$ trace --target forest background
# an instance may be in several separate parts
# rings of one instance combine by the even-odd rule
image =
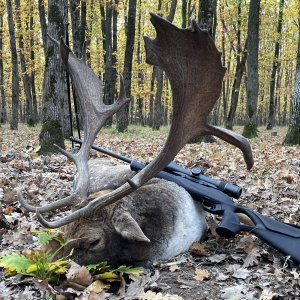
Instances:
[[[127,97],[131,98],[130,104],[109,121],[107,125],[117,124],[118,131],[125,131],[130,123],[150,126],[155,130],[170,123],[172,102],[171,89],[167,78],[161,70],[146,64],[143,43],[143,35],[154,36],[154,30],[150,22],[149,12],[154,12],[166,18],[177,26],[184,28],[188,27],[192,19],[196,20],[202,29],[208,30],[222,54],[222,63],[227,69],[224,79],[221,97],[210,116],[210,123],[231,129],[235,125],[245,125],[244,135],[250,138],[257,135],[257,126],[265,126],[270,130],[276,125],[285,125],[289,124],[293,110],[299,110],[299,95],[294,93],[297,68],[297,56],[299,28],[299,0],[174,0],[170,1],[162,0],[155,1],[137,0],[57,0],[25,0],[0,0],[0,115],[1,123],[10,122],[11,129],[17,129],[20,121],[32,126],[39,122],[44,123],[40,138],[40,144],[46,143],[42,135],[47,136],[46,149],[50,149],[53,142],[62,144],[61,137],[72,134],[68,102],[67,77],[60,61],[56,47],[47,37],[47,32],[56,39],[62,37],[69,40],[70,46],[76,55],[81,56],[83,43],[87,40],[87,63],[103,81],[103,92],[104,102],[109,104],[116,98],[119,84],[118,75],[124,76]],[[300,121],[295,118],[299,137]]]

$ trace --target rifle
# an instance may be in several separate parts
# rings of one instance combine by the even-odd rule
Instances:
[[[282,253],[289,258],[293,264],[300,265],[300,226],[281,222],[243,207],[236,206],[232,198],[238,199],[242,192],[241,188],[233,184],[215,180],[204,175],[200,168],[194,168],[190,171],[178,165],[174,162],[171,163],[155,176],[159,178],[174,182],[188,191],[195,201],[200,201],[203,205],[204,210],[210,213],[223,216],[221,221],[216,231],[220,236],[227,238],[232,238],[241,231],[250,232],[269,245]],[[93,145],[92,149],[101,152],[130,164],[131,170],[138,172],[146,166],[140,162],[127,158],[104,148]],[[245,215],[250,218],[254,225],[252,226],[241,224],[237,213]],[[81,140],[70,136],[70,141],[81,144]]]

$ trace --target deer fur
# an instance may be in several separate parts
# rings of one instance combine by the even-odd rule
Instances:
[[[127,263],[127,264],[138,263],[144,265],[157,260],[168,259],[187,250],[192,243],[201,239],[206,229],[205,215],[200,203],[194,201],[190,195],[185,190],[174,183],[154,178],[136,191],[125,197],[120,201],[95,212],[89,216],[78,220],[65,226],[65,236],[67,240],[75,239],[65,248],[65,255],[73,249],[73,259],[81,264],[91,264],[106,260],[112,265]],[[101,191],[105,193],[120,186],[135,174],[128,165],[109,165],[98,160],[89,162],[90,178],[89,195]]]

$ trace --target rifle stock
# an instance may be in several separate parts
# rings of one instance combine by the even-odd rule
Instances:
[[[241,194],[241,190],[238,186],[226,183],[220,182],[200,174],[196,176],[189,171],[172,162],[162,171],[157,174],[156,177],[174,182],[188,191],[195,201],[200,201],[203,205],[204,209],[208,212],[222,216],[222,220],[216,230],[219,235],[228,238],[232,238],[241,231],[245,231],[255,235],[260,239],[292,260],[295,264],[300,265],[300,226],[289,224],[281,222],[243,207],[236,206],[232,198],[234,193],[234,198],[238,198]],[[92,148],[96,150],[131,164],[131,169],[137,171],[143,169],[145,165],[137,161],[130,159],[106,149],[93,145]],[[246,225],[241,223],[236,213],[244,214],[249,217],[255,226]],[[81,140],[71,137],[71,141],[82,144]],[[225,185],[229,186],[229,192],[224,189]]]

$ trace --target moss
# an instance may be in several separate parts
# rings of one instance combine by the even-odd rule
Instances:
[[[244,126],[242,135],[247,138],[254,138],[258,136],[258,130],[257,125],[256,125],[252,123],[248,123]]]
[[[300,145],[300,128],[296,126],[297,127],[292,127],[290,126],[288,130],[287,134],[283,143],[285,145]]]
[[[27,121],[27,125],[30,127],[34,127],[35,126],[35,122],[34,122],[33,118],[29,118]]]
[[[57,153],[58,151],[56,147],[52,144],[56,144],[62,148],[65,149],[63,133],[61,126],[58,120],[49,119],[43,123],[41,132],[39,136],[40,145],[41,147],[39,151],[39,154],[44,154]]]

